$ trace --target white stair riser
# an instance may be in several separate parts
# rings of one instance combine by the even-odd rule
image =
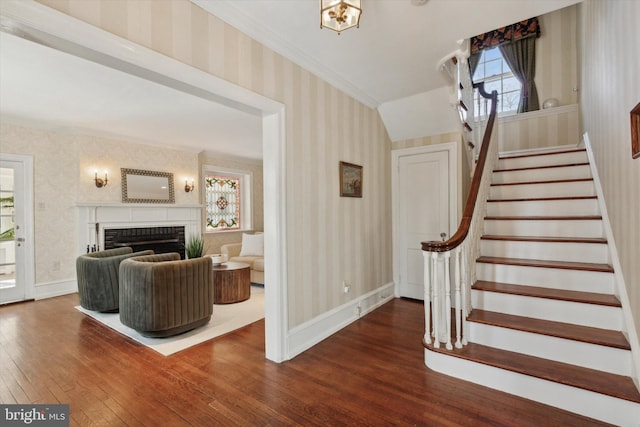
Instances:
[[[607,244],[593,243],[561,242],[508,241],[481,239],[481,254],[486,256],[531,259],[566,261],[592,263],[608,263],[609,259],[608,248]]]
[[[571,152],[540,156],[532,156],[508,158],[501,158],[498,162],[498,169],[508,169],[545,166],[554,165],[572,164],[588,162],[586,151],[580,151],[576,152]]]
[[[495,326],[474,322],[469,322],[469,341],[474,343],[533,356],[620,375],[630,375],[632,366],[631,351],[566,339]]]
[[[612,273],[562,269],[537,267],[519,266],[500,264],[493,264],[476,262],[477,279],[482,280],[542,287],[578,291],[614,294],[614,278]]]
[[[567,179],[577,179],[592,178],[592,174],[588,165],[580,165],[578,166],[573,166],[546,168],[531,169],[518,171],[511,171],[493,172],[492,183],[507,183],[533,181],[547,181]]]
[[[637,421],[640,417],[640,404],[561,384],[505,370],[436,352],[425,350],[425,365],[438,372],[498,390],[586,416],[611,424],[623,426],[637,426]]]
[[[472,308],[477,309],[519,316],[599,328],[620,331],[622,327],[622,311],[620,307],[614,307],[569,301],[565,301],[477,290],[472,290]]]
[[[586,216],[600,214],[599,207],[596,199],[579,199],[575,200],[561,200],[541,201],[487,202],[487,215],[492,216],[573,216],[579,215]]]
[[[546,237],[550,236],[561,237],[603,237],[604,233],[601,220],[484,220],[484,234],[497,235],[532,236]]]
[[[568,182],[539,184],[501,185],[492,185],[490,191],[490,199],[510,199],[526,197],[529,198],[555,197],[590,196],[595,196],[596,194],[593,181],[572,181]]]

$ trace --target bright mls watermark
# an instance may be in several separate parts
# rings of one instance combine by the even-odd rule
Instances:
[[[10,405],[4,404],[0,404],[0,426],[23,426],[27,425],[31,426],[52,427],[69,427],[69,405],[65,404],[39,405],[41,404],[14,404]]]

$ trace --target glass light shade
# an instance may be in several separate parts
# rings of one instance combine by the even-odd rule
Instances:
[[[328,28],[340,33],[340,32],[353,27],[358,27],[360,18],[362,11],[361,4],[361,0],[320,0],[321,16],[321,28]]]

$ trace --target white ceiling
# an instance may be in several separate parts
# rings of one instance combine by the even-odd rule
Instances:
[[[404,117],[411,99],[420,99],[417,95],[442,87],[444,83],[437,69],[439,61],[457,49],[459,40],[515,22],[568,6],[582,0],[428,0],[422,6],[418,0],[364,0],[360,29],[351,29],[339,35],[329,29],[319,29],[319,0],[190,0],[263,44],[311,71],[370,107],[387,111],[389,117]],[[262,158],[261,117],[223,106],[203,97],[196,96],[135,76],[2,32],[0,39],[0,118],[17,122],[36,123],[41,127],[62,131],[86,133],[140,142],[256,159]],[[394,123],[386,123],[389,130]]]
[[[155,145],[254,159],[262,159],[262,120],[260,116],[250,114],[111,68],[2,32],[0,36],[0,114],[3,120],[63,132],[87,134]]]
[[[440,60],[459,48],[458,41],[507,25],[577,3],[582,0],[425,0],[362,0],[362,14],[359,28],[350,29],[340,34],[328,29],[319,29],[319,0],[190,0],[196,4],[269,47],[318,75],[370,107],[375,108],[385,103],[435,89],[445,85],[437,69]]]

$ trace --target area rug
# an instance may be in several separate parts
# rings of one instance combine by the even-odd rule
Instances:
[[[165,356],[173,354],[193,346],[235,330],[264,318],[264,288],[252,285],[250,299],[239,303],[219,305],[214,305],[212,318],[207,325],[176,336],[164,338],[154,338],[144,337],[134,330],[124,325],[120,321],[118,313],[103,313],[87,310],[79,306],[74,308],[122,334],[152,349]]]

